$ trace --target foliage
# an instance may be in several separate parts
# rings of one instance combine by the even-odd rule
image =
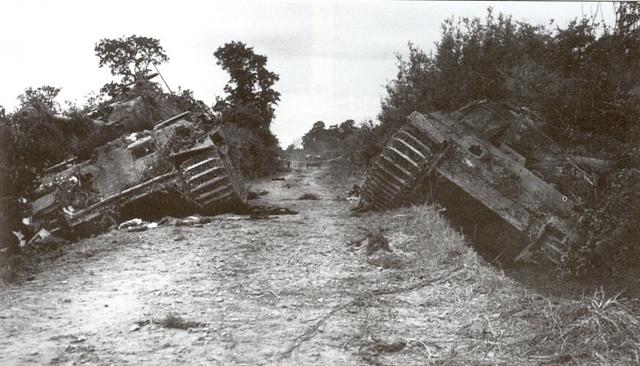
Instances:
[[[20,104],[20,109],[31,108],[35,109],[40,112],[57,113],[60,111],[60,106],[55,100],[61,90],[60,88],[46,85],[34,89],[31,87],[27,88],[24,93],[18,96]]]
[[[2,189],[0,195],[29,195],[34,188],[34,179],[46,168],[74,154],[82,158],[88,158],[95,148],[114,138],[115,134],[109,128],[96,124],[88,118],[83,108],[70,104],[63,111],[56,99],[60,89],[52,86],[43,86],[38,88],[28,88],[19,96],[20,108],[17,112],[3,118],[0,124],[0,142],[3,147],[0,151],[0,178]]]
[[[94,50],[96,55],[99,59],[99,67],[108,66],[112,75],[121,77],[121,83],[126,84],[134,81],[138,78],[149,73],[150,64],[156,66],[169,60],[165,52],[158,39],[148,37],[132,35],[128,37],[123,37],[115,39],[102,39],[96,43]]]
[[[628,139],[628,130],[637,124],[638,111],[629,95],[637,83],[632,74],[640,65],[640,39],[636,28],[629,36],[622,36],[622,30],[630,27],[620,25],[613,34],[609,28],[590,19],[573,20],[564,28],[531,25],[501,14],[496,17],[490,8],[485,19],[474,18],[448,19],[443,23],[441,40],[436,45],[436,53],[428,54],[409,43],[408,58],[398,56],[398,75],[387,86],[388,96],[383,100],[379,117],[387,136],[400,125],[412,111],[451,111],[476,99],[510,100],[536,108],[549,123],[550,132],[570,143],[585,134],[605,135],[623,140]],[[621,9],[631,10],[626,4],[622,4]]]
[[[230,134],[235,146],[232,153],[244,174],[252,177],[265,175],[276,171],[278,164],[278,157],[280,153],[277,140],[270,130],[270,126],[274,116],[274,111],[281,94],[273,89],[275,82],[279,80],[279,75],[266,69],[267,57],[255,53],[252,48],[241,42],[233,41],[218,48],[214,54],[217,60],[217,64],[230,74],[230,79],[223,89],[227,94],[225,98],[218,98],[213,108],[217,119],[229,127]]]
[[[0,143],[4,146],[0,150],[0,173],[1,189],[0,196],[15,195],[22,191],[30,191],[36,174],[48,164],[64,156],[65,150],[65,144],[60,143],[64,138],[63,129],[51,121],[51,116],[59,110],[59,104],[54,100],[61,89],[47,85],[36,88],[28,88],[18,98],[20,102],[20,108],[18,112],[5,117],[0,122]],[[65,125],[68,130],[74,126]]]
[[[342,142],[349,136],[354,133],[356,129],[354,120],[348,119],[343,122],[339,125],[333,125],[326,129],[323,121],[317,121],[310,130],[303,136],[302,141],[303,148],[308,151],[316,153],[325,153],[341,149],[343,146]]]
[[[370,121],[364,121],[356,126],[355,121],[349,118],[340,124],[333,125],[326,129],[323,121],[316,122],[313,126],[302,138],[302,144],[305,152],[312,154],[320,154],[326,157],[333,157],[342,156],[341,161],[332,165],[335,174],[347,170],[354,171],[363,170],[369,164],[372,159],[380,153],[382,144],[382,130],[379,125],[375,125]]]
[[[230,154],[236,167],[240,170],[243,176],[249,178],[254,178],[267,175],[276,172],[279,166],[279,161],[280,151],[277,140],[271,133],[260,130],[256,130],[238,126],[234,124],[224,124],[224,130],[230,150]]]
[[[201,122],[210,124],[214,123],[214,118],[212,109],[207,104],[200,100],[196,99],[193,93],[190,89],[183,89],[179,88],[177,93],[167,96],[168,100],[176,106],[178,110],[191,112],[193,117],[197,119]]]
[[[228,94],[224,99],[218,98],[213,110],[220,113],[224,121],[236,124],[240,127],[268,130],[274,117],[274,107],[280,99],[280,93],[274,90],[273,86],[279,79],[279,75],[266,69],[267,57],[254,53],[253,48],[241,42],[233,41],[218,48],[214,54],[217,60],[217,64],[230,74],[230,79],[223,89]]]
[[[604,188],[606,192],[595,205],[586,208],[579,217],[579,238],[573,243],[573,247],[567,262],[568,267],[576,274],[591,273],[616,273],[630,267],[637,267],[637,259],[640,255],[640,248],[636,247],[640,235],[640,228],[637,224],[640,220],[640,192],[636,189],[640,183],[640,168],[625,168],[617,171],[609,176]]]

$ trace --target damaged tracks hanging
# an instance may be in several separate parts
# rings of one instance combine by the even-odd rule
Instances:
[[[362,196],[364,201],[378,209],[387,209],[395,207],[407,202],[410,193],[430,168],[430,163],[434,161],[434,157],[444,150],[443,141],[438,135],[431,137],[411,123],[404,126],[392,136],[389,142],[368,173],[363,189]],[[418,114],[411,115],[416,121],[425,117]]]

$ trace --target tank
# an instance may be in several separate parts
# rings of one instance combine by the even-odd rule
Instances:
[[[79,161],[74,157],[46,169],[32,200],[28,202],[30,216],[24,220],[36,232],[44,229],[55,236],[70,237],[94,233],[119,222],[127,214],[123,211],[140,204],[143,212],[149,201],[157,200],[159,194],[168,194],[179,199],[191,211],[206,214],[219,213],[245,204],[247,194],[242,178],[232,163],[222,130],[217,129],[209,133],[199,130],[187,118],[191,112],[184,112],[156,124],[152,129],[123,135],[96,149],[89,160]]]
[[[543,121],[534,113],[526,108],[504,103],[483,100],[472,103],[452,113],[425,113],[413,112],[408,118],[408,122],[394,134],[368,171],[362,190],[358,209],[386,210],[413,201],[416,189],[427,184],[447,184],[456,187],[459,196],[464,195],[492,212],[522,235],[525,240],[500,244],[517,246],[509,249],[516,261],[528,261],[539,257],[559,265],[568,252],[570,242],[576,238],[576,210],[594,192],[598,174],[611,168],[611,162],[593,158],[563,154],[559,145],[542,131]]]

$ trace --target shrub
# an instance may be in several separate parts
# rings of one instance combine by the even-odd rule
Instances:
[[[268,131],[251,129],[237,126],[232,124],[224,124],[224,132],[227,138],[227,142],[230,147],[230,154],[232,159],[244,177],[251,178],[260,177],[275,173],[279,166],[279,162],[278,158],[280,153],[276,138]]]

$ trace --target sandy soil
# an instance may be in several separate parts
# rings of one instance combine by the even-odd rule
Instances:
[[[64,247],[64,256],[44,266],[30,281],[0,289],[0,365],[61,364],[199,364],[294,365],[317,364],[343,365],[366,364],[420,365],[435,362],[467,363],[471,361],[456,356],[458,347],[465,346],[466,355],[473,351],[473,363],[539,363],[537,356],[520,354],[517,347],[508,346],[527,334],[527,320],[514,320],[504,315],[523,310],[513,299],[520,296],[530,302],[539,301],[495,271],[496,280],[477,280],[472,269],[460,270],[458,257],[471,254],[451,252],[451,261],[436,268],[422,268],[416,264],[426,255],[401,249],[411,239],[398,230],[408,218],[402,211],[351,217],[350,203],[343,199],[347,186],[329,183],[323,170],[289,172],[283,181],[266,180],[252,183],[252,190],[266,190],[270,193],[251,204],[287,207],[300,213],[255,220],[245,216],[223,215],[200,227],[165,225],[142,233],[114,231]],[[393,257],[376,257],[387,264],[378,264],[361,249],[347,244],[373,226],[384,229],[394,252]],[[168,313],[198,324],[186,329],[173,329],[162,326]],[[315,193],[320,200],[296,200],[304,193]]]

